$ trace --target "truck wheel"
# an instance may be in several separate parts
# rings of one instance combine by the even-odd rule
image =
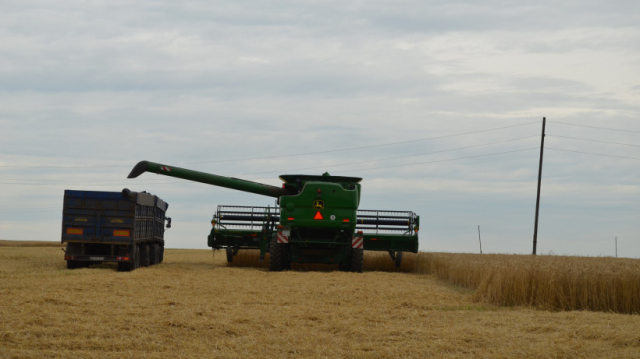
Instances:
[[[282,271],[282,244],[278,243],[276,237],[271,240],[270,247],[270,256],[269,271]]]
[[[118,262],[117,271],[120,272],[127,272],[133,270],[133,264],[130,262]]]
[[[149,245],[143,245],[142,247],[141,245],[140,256],[140,265],[143,267],[148,267],[149,265]]]
[[[227,262],[231,263],[233,260],[233,252],[232,248],[227,247],[226,250],[226,256]]]
[[[67,269],[73,269],[80,268],[79,263],[78,261],[68,260],[67,261],[66,266],[67,264]]]
[[[351,253],[351,268],[350,268],[352,272],[362,273],[363,271],[363,259],[364,255],[363,252],[364,252],[362,248],[352,248]]]
[[[158,244],[154,244],[154,264],[159,264],[160,262],[160,247]]]
[[[399,251],[401,252],[396,252],[396,256],[395,265],[398,269],[399,267],[400,269],[402,260],[403,254],[403,252]]]
[[[159,257],[159,263],[162,263],[164,259],[164,245],[162,245],[160,246]]]
[[[149,265],[154,265],[158,263],[158,246],[157,244],[153,244],[148,246],[149,250]]]
[[[140,267],[141,260],[140,255],[140,246],[138,245],[134,245],[134,251],[133,249],[134,255],[133,266],[132,270],[136,269]]]

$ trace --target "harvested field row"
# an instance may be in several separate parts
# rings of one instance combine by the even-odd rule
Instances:
[[[0,358],[193,358],[212,357],[235,358],[291,358],[296,357],[347,358],[472,358],[635,358],[640,350],[640,316],[581,311],[563,312],[540,311],[527,308],[503,308],[474,301],[472,291],[449,285],[431,275],[372,271],[362,273],[292,271],[275,273],[260,268],[228,268],[223,253],[212,254],[209,250],[166,250],[164,263],[128,273],[118,272],[112,263],[76,270],[66,270],[60,249],[1,247],[0,256]]]
[[[0,247],[63,247],[65,246],[58,241],[28,241],[6,240],[0,240]]]

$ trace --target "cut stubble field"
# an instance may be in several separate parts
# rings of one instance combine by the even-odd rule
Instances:
[[[426,358],[485,357],[508,358],[518,357],[553,358],[564,357],[637,358],[640,352],[640,316],[586,311],[551,311],[521,307],[498,307],[478,299],[473,290],[453,286],[429,274],[371,270],[381,258],[369,255],[365,260],[365,273],[344,273],[330,270],[310,271],[303,268],[288,272],[272,273],[260,268],[227,266],[224,254],[205,250],[168,249],[162,264],[125,273],[119,272],[110,264],[75,270],[67,270],[59,247],[0,247],[0,357],[14,358],[51,357],[108,358],[135,357],[157,358],[246,357],[341,357],[356,358],[405,357]],[[417,258],[408,256],[407,265]]]

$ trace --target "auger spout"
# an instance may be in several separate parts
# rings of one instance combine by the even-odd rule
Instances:
[[[292,190],[231,177],[220,176],[173,166],[146,161],[142,161],[136,164],[128,176],[128,178],[136,178],[145,172],[150,172],[158,174],[218,186],[261,195],[278,198],[282,196],[296,194],[296,192]]]

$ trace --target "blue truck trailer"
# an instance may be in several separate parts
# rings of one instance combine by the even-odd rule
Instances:
[[[68,270],[106,262],[118,262],[118,271],[131,271],[137,268],[162,263],[164,255],[164,236],[165,226],[170,229],[171,219],[165,215],[169,205],[158,197],[145,192],[134,192],[125,188],[120,192],[85,191],[65,190],[64,197],[61,243],[66,243],[65,256]]]

